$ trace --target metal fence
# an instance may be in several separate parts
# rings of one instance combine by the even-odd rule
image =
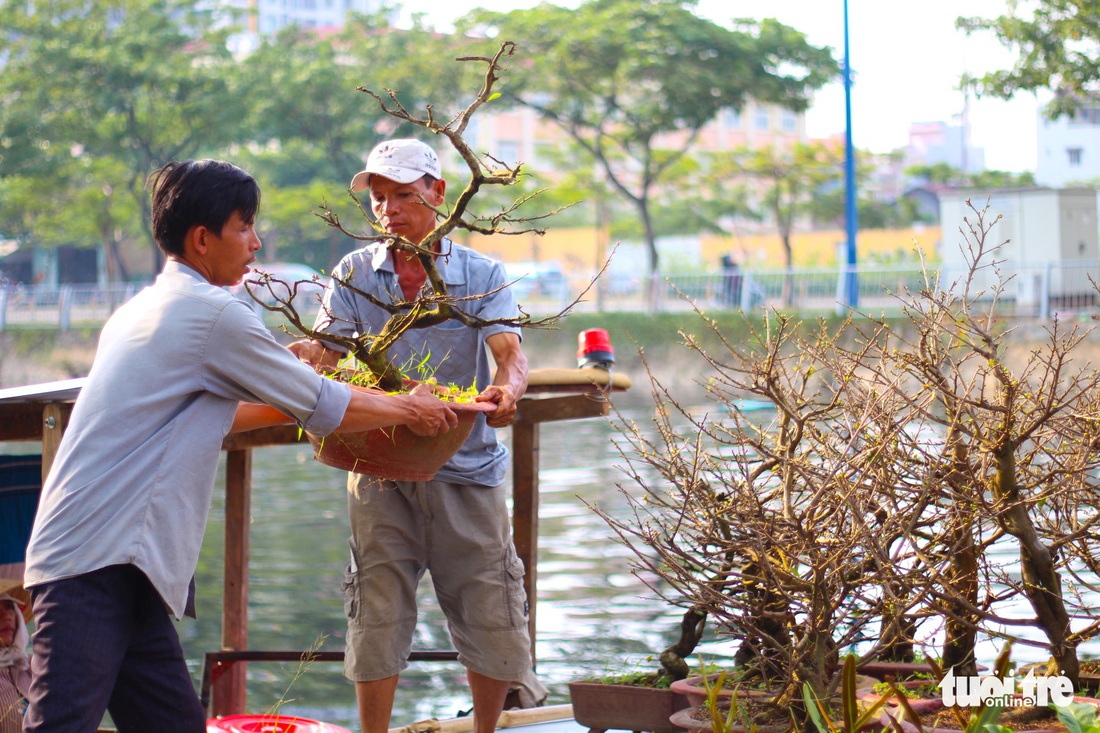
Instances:
[[[1000,315],[1039,318],[1100,312],[1100,298],[1094,283],[1100,283],[1100,261],[1082,261],[1071,264],[982,268],[967,282],[965,268],[942,268],[929,272],[928,281],[917,267],[883,268],[773,270],[694,275],[669,275],[658,278],[618,276],[595,284],[574,309],[580,311],[686,312],[695,307],[708,311],[776,309],[810,314],[840,312],[846,285],[850,281],[858,294],[858,312],[889,315],[901,313],[904,301],[927,286],[960,294],[969,286],[969,297],[995,302]],[[135,294],[144,284],[21,286],[0,288],[0,330],[22,328],[57,328],[62,330],[101,326],[115,309]],[[589,284],[590,278],[577,277],[546,287],[529,286],[517,291],[517,299],[525,311],[534,315],[556,313],[566,306]],[[266,312],[262,313],[270,325],[276,325],[279,316]],[[993,290],[999,281],[1002,289],[997,293]]]
[[[56,328],[62,330],[101,326],[118,307],[129,300],[144,285],[140,284],[85,285],[65,284],[58,286],[11,286],[0,288],[0,330],[20,328]]]

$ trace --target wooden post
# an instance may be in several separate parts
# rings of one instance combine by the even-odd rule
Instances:
[[[248,593],[249,537],[252,449],[246,448],[227,451],[226,478],[224,597],[222,632],[222,650],[244,650],[248,648]],[[236,662],[219,676],[212,690],[211,716],[245,713],[246,706],[246,663]]]
[[[517,553],[525,567],[524,586],[528,601],[529,613],[528,624],[532,650],[532,660],[535,661],[538,523],[539,488],[538,483],[539,445],[539,427],[536,421],[525,419],[521,410],[512,426],[513,434],[513,532]]]
[[[46,403],[43,408],[41,477],[44,484],[60,445],[69,411],[62,409],[62,405],[58,403]]]

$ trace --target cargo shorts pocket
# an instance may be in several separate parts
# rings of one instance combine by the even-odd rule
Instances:
[[[526,622],[529,616],[529,605],[523,582],[525,572],[523,564],[517,557],[513,556],[510,562],[506,562],[505,567],[507,604],[511,625],[515,625]]]
[[[358,564],[353,550],[348,564],[345,571],[342,587],[344,594],[344,611],[347,618],[352,621],[356,620],[360,609],[360,585]]]

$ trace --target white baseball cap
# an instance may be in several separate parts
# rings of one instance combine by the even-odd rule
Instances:
[[[395,139],[380,143],[369,154],[365,169],[353,177],[349,188],[354,191],[361,191],[368,188],[370,175],[375,174],[402,184],[412,183],[427,174],[437,179],[443,178],[438,157],[432,148],[417,139]]]

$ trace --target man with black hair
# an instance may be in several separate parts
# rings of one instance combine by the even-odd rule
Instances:
[[[193,615],[193,576],[206,523],[222,440],[227,433],[295,421],[305,430],[321,435],[402,424],[425,436],[445,431],[457,423],[454,413],[426,389],[403,396],[373,396],[322,377],[277,343],[252,309],[223,288],[241,281],[262,245],[254,227],[261,194],[253,177],[229,163],[208,160],[170,163],[152,174],[154,238],[168,259],[156,282],[121,307],[104,326],[95,361],[79,396],[43,490],[27,552],[25,585],[32,591],[35,626],[26,732],[92,733],[108,709],[119,732],[203,733],[206,716],[194,691],[171,616]]]

